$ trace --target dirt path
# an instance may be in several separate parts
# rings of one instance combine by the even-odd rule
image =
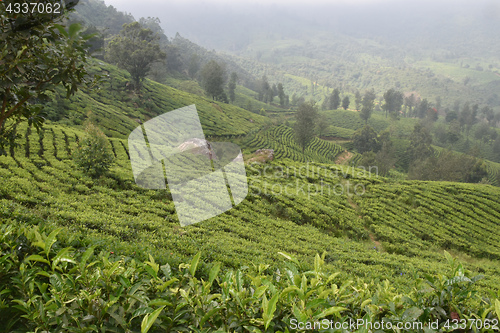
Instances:
[[[384,249],[383,248],[381,242],[377,241],[374,235],[370,232],[369,231],[368,227],[365,227],[365,230],[369,232],[369,237],[371,241],[379,251]],[[347,197],[347,200],[350,206],[355,210],[357,210],[358,206],[350,197]],[[358,216],[359,219],[361,219],[364,217],[362,216]]]
[[[369,233],[370,240],[374,243],[376,247],[381,249],[382,247],[381,243],[375,239],[374,235],[371,233]]]
[[[347,164],[349,161],[353,156],[353,155],[351,152],[345,151],[339,155],[335,161],[335,164]]]

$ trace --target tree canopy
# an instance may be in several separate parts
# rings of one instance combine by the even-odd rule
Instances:
[[[93,37],[92,35],[84,37],[81,33],[81,25],[72,23],[69,27],[63,26],[64,14],[50,14],[28,13],[21,16],[6,10],[7,3],[0,3],[0,34],[2,42],[0,49],[0,153],[5,153],[5,146],[15,139],[16,128],[19,123],[27,120],[30,126],[34,125],[38,130],[42,125],[44,121],[43,106],[39,103],[49,98],[48,93],[60,85],[65,88],[68,97],[76,92],[80,86],[90,82],[86,66],[88,57],[87,46],[87,40]],[[72,9],[79,1],[65,1],[64,12]],[[21,1],[28,4],[30,1]]]
[[[389,113],[393,118],[397,118],[398,114],[396,113],[399,112],[404,101],[404,97],[402,93],[392,88],[385,93],[383,97],[384,97],[385,103],[382,108],[385,110],[386,114],[386,119],[387,117],[387,113]]]
[[[314,137],[314,133],[316,120],[317,116],[317,108],[313,102],[306,102],[300,104],[297,110],[295,117],[296,118],[295,131],[296,140],[302,148],[303,154],[306,147]]]
[[[223,101],[227,98],[224,92],[225,74],[225,69],[218,63],[214,60],[210,60],[203,68],[201,72],[202,84],[207,94],[215,100],[219,100]]]
[[[361,119],[365,120],[365,124],[367,124],[369,118],[370,118],[373,111],[375,105],[374,103],[376,96],[373,90],[367,90],[364,95],[362,101],[362,106],[360,114]]]
[[[144,28],[137,21],[124,25],[120,33],[111,40],[108,45],[108,50],[106,53],[106,59],[110,62],[116,64],[120,67],[128,71],[132,77],[136,89],[140,89],[143,80],[148,73],[153,63],[165,59],[167,55],[161,49],[159,43],[159,36],[150,29]]]

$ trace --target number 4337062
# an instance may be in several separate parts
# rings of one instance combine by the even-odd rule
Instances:
[[[52,3],[48,3],[9,3],[6,8],[6,12],[10,13],[21,14],[19,13],[26,14],[30,13],[47,14],[61,14],[61,4],[57,2]]]

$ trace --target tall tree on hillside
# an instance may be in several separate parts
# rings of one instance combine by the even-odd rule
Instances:
[[[442,106],[442,100],[441,96],[437,96],[436,99],[436,109],[439,115],[439,111],[441,110]]]
[[[286,100],[286,96],[284,92],[284,88],[282,83],[279,83],[277,87],[279,100],[280,100],[280,106],[284,107]]]
[[[48,100],[47,92],[61,86],[65,88],[67,97],[73,95],[81,86],[86,84],[88,80],[87,61],[89,55],[87,51],[88,41],[92,36],[84,37],[81,32],[81,25],[75,24],[65,26],[65,17],[58,14],[25,14],[5,11],[4,5],[0,2],[0,33],[2,40],[0,59],[0,155],[5,153],[8,145],[13,145],[18,124],[24,121],[40,130],[44,121],[44,113],[40,101]],[[62,3],[61,12],[71,11],[78,1]]]
[[[363,128],[358,130],[353,134],[352,139],[353,144],[358,153],[362,154],[368,151],[376,152],[380,149],[380,145],[377,134],[373,128],[367,125],[366,124]]]
[[[329,99],[329,107],[331,110],[335,110],[338,109],[341,103],[340,94],[340,90],[337,88],[335,88],[332,93]]]
[[[225,94],[223,89],[225,81],[225,72],[223,67],[218,63],[214,60],[210,60],[203,68],[201,72],[202,82],[203,87],[208,95],[215,100],[223,100]]]
[[[144,29],[137,21],[129,24],[124,25],[120,33],[111,40],[108,45],[108,49],[106,53],[106,59],[110,62],[116,64],[120,67],[128,71],[132,77],[133,82],[136,89],[140,89],[144,78],[145,78],[153,63],[166,58],[166,54],[160,48],[158,43],[159,38],[151,29]]]
[[[266,94],[267,96],[266,101],[267,99],[267,103],[271,104],[273,102],[274,96],[273,89],[271,88],[267,90],[267,94]]]
[[[166,63],[168,71],[172,73],[173,72],[182,72],[184,67],[184,62],[183,64],[182,58],[179,47],[175,45],[168,45],[166,48]]]
[[[350,100],[348,96],[345,96],[342,101],[342,108],[345,110],[347,110],[350,104]]]
[[[461,136],[460,124],[459,124],[458,120],[455,119],[451,121],[446,132],[447,137],[447,141],[449,142],[451,146],[459,140]]]
[[[487,120],[489,125],[491,126],[493,125],[492,122],[494,118],[494,113],[492,108],[488,106],[484,106],[481,110],[481,112],[484,116],[486,120]]]
[[[405,113],[405,116],[409,117],[413,116],[412,111],[413,111],[413,107],[415,107],[417,103],[417,99],[415,95],[412,92],[411,94],[405,97],[404,98],[404,102],[405,108],[407,108],[409,109],[407,113]]]
[[[323,101],[321,105],[321,109],[324,110],[328,110],[329,108],[330,103],[329,100],[329,96],[325,96]]]
[[[479,106],[477,103],[473,105],[471,109],[471,121],[474,125],[477,121],[477,119],[479,112]]]
[[[362,101],[362,106],[360,114],[361,119],[365,120],[365,124],[367,124],[369,118],[370,118],[374,108],[374,103],[376,96],[373,89],[371,90],[367,90],[364,95]]]
[[[418,118],[425,118],[427,114],[428,109],[430,108],[430,104],[426,98],[425,98],[419,102],[416,106],[415,109],[415,113]]]
[[[360,110],[362,106],[362,96],[360,92],[358,91],[356,91],[355,98],[355,105],[356,111],[360,111]]]
[[[466,102],[468,103],[465,103],[463,108],[458,118],[459,121],[462,129],[464,129],[466,133],[466,137],[468,138],[469,132],[472,127],[476,122],[477,109],[474,105],[471,109],[470,103]]]
[[[321,137],[329,126],[329,123],[327,117],[324,115],[326,114],[322,114],[317,117],[316,125],[318,132],[318,136]]]
[[[258,83],[258,100],[267,103],[268,91],[270,88],[269,82],[268,81],[267,76],[264,75],[260,81]]]
[[[412,133],[410,137],[410,145],[408,149],[408,153],[409,161],[412,162],[419,160],[423,160],[427,158],[432,156],[434,151],[431,145],[432,143],[432,137],[428,129],[420,123],[416,124]]]
[[[391,88],[386,93],[385,92],[383,98],[384,96],[385,103],[382,107],[385,111],[385,115],[387,119],[387,113],[389,113],[393,118],[397,118],[397,112],[399,112],[403,103],[403,95],[401,92]]]
[[[237,83],[238,77],[237,73],[233,72],[232,71],[230,78],[230,80],[228,86],[229,100],[232,102],[236,101],[235,100],[235,91]]]
[[[200,68],[200,60],[198,55],[197,54],[193,54],[190,58],[188,68],[188,75],[193,79],[195,79],[198,72]]]
[[[295,136],[298,143],[302,148],[302,152],[304,153],[307,146],[314,137],[315,124],[317,116],[317,108],[314,102],[305,102],[300,104],[296,113],[295,116],[296,121],[295,126]]]

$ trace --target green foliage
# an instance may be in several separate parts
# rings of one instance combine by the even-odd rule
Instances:
[[[365,124],[367,124],[370,117],[374,109],[374,103],[376,96],[373,90],[367,90],[364,95],[362,101],[362,106],[360,114],[361,119],[365,121]]]
[[[81,168],[86,173],[93,177],[99,177],[108,171],[114,161],[114,156],[111,150],[111,146],[105,134],[96,126],[90,122],[86,125],[85,135],[79,142],[72,154],[74,160],[77,166]]]
[[[298,143],[302,148],[303,153],[304,153],[306,146],[311,142],[314,137],[314,129],[316,121],[317,113],[317,107],[311,102],[309,103],[303,103],[299,106],[295,116],[296,123],[295,124],[295,133],[296,139]]]
[[[326,254],[315,256],[312,268],[307,268],[294,256],[284,252],[279,253],[285,260],[275,272],[263,264],[221,272],[219,264],[212,264],[208,275],[198,272],[201,253],[196,254],[189,263],[181,263],[173,270],[169,264],[157,263],[153,257],[143,262],[127,257],[120,257],[97,251],[92,247],[84,248],[79,251],[57,240],[60,229],[53,230],[49,235],[38,228],[18,227],[1,223],[0,228],[0,247],[2,254],[0,265],[0,292],[2,296],[0,318],[8,331],[58,331],[62,330],[96,332],[104,331],[145,333],[186,329],[193,331],[250,331],[273,332],[296,331],[296,322],[318,322],[323,319],[345,322],[362,318],[370,322],[388,321],[394,323],[412,321],[429,322],[437,319],[442,330],[454,312],[465,318],[498,319],[499,300],[484,301],[474,285],[482,276],[474,276],[446,252],[450,271],[444,275],[439,273],[422,277],[416,272],[414,278],[415,288],[403,296],[394,292],[388,280],[376,283],[341,279],[338,273],[328,271],[325,264]]]
[[[355,132],[352,138],[353,144],[356,150],[361,154],[365,152],[370,151],[377,152],[381,147],[377,134],[373,128],[367,125],[359,130]]]
[[[345,111],[346,110],[348,109],[350,105],[350,101],[349,96],[345,96],[342,101],[342,107]]]
[[[225,80],[225,72],[223,67],[214,60],[210,60],[202,69],[201,74],[202,84],[208,96],[215,100],[223,100],[223,96],[225,96],[223,88]]]
[[[385,103],[382,107],[386,112],[386,118],[388,113],[390,114],[392,118],[398,118],[399,114],[398,113],[400,110],[404,100],[403,95],[401,92],[391,88],[386,92],[384,93],[384,97]]]
[[[410,140],[410,145],[408,151],[409,161],[412,162],[425,159],[433,155],[433,149],[431,146],[432,142],[432,138],[430,134],[428,129],[420,123],[416,124],[411,135]]]
[[[439,156],[434,156],[421,160],[415,161],[410,167],[408,174],[409,179],[448,181],[475,183],[481,182],[485,178],[488,176],[487,165],[481,160],[469,155],[455,153],[450,151],[439,153]]]
[[[340,90],[337,88],[335,88],[329,98],[329,108],[330,110],[334,110],[338,109],[341,103],[340,94]]]
[[[254,150],[266,148],[274,150],[274,156],[279,159],[287,159],[304,162],[308,160],[324,163],[330,163],[335,162],[336,158],[343,150],[340,146],[318,138],[313,138],[302,154],[302,148],[295,139],[293,130],[285,125],[281,125],[258,133],[248,139],[248,141],[243,142],[243,148]]]
[[[67,98],[72,95],[83,85],[89,83],[87,73],[87,58],[86,43],[91,36],[82,37],[80,24],[72,24],[68,27],[62,25],[64,17],[59,14],[50,14],[32,13],[20,15],[6,11],[6,7],[13,3],[5,1],[0,4],[0,36],[4,42],[0,48],[0,75],[2,83],[0,90],[0,154],[5,153],[5,148],[9,142],[13,142],[17,125],[24,120],[39,130],[44,122],[44,111],[39,102],[49,100],[49,92],[57,86],[64,86]],[[29,5],[29,1],[16,2],[22,5]],[[69,10],[74,6],[68,5]]]
[[[125,24],[119,34],[112,39],[108,45],[108,49],[106,53],[106,59],[111,63],[117,64],[118,66],[127,70],[130,74],[137,90],[141,88],[142,82],[154,62],[164,59],[166,56],[158,44],[159,38],[151,29],[144,29],[139,22],[134,22],[129,24]]]
[[[229,100],[232,102],[234,102],[236,97],[235,92],[237,82],[238,78],[237,74],[234,72],[232,72],[228,86]]]

